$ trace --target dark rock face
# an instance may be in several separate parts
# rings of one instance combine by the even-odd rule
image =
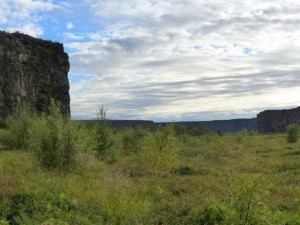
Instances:
[[[17,105],[25,103],[30,105],[35,108],[38,112],[48,112],[50,99],[53,98],[57,101],[60,101],[62,105],[62,112],[65,114],[70,114],[70,104],[69,87],[68,72],[70,67],[69,63],[68,56],[65,52],[62,44],[38,39],[23,34],[17,33],[10,34],[0,31],[0,117],[5,117],[11,114]]]
[[[266,133],[285,132],[286,132],[286,129],[289,124],[299,124],[300,126],[300,107],[295,108],[287,110],[267,110],[262,112],[257,115],[257,124],[258,132]]]

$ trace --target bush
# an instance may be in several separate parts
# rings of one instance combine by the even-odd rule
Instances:
[[[184,126],[183,124],[177,123],[175,124],[174,125],[175,132],[177,136],[187,135],[188,131],[188,126]]]
[[[97,124],[96,129],[95,144],[96,156],[101,159],[105,160],[109,162],[113,162],[116,161],[117,157],[117,151],[114,145],[113,133],[111,128],[110,125],[106,119],[106,116],[107,110],[103,107],[102,106],[97,114]]]
[[[50,115],[47,117],[43,115],[35,121],[31,132],[30,144],[32,148],[35,152],[39,161],[43,167],[50,170],[59,168],[64,170],[70,169],[75,162],[75,143],[77,136],[77,129],[75,125],[68,119],[64,119],[61,114],[60,109],[60,103],[55,103],[52,98],[50,108]]]
[[[62,133],[61,144],[62,142],[61,149],[61,166],[66,169],[72,168],[73,167],[75,163],[76,149],[76,143],[78,135],[78,130],[77,125],[73,122],[69,120],[64,120],[63,126],[61,131]]]
[[[2,119],[0,119],[0,129],[8,129],[7,121],[6,121]]]
[[[25,193],[21,192],[11,196],[9,200],[10,204],[10,208],[5,221],[10,222],[6,224],[14,225],[23,224],[27,225],[36,224],[84,224],[79,222],[80,218],[77,216],[78,212],[77,210],[79,206],[78,200],[64,193],[53,192]],[[1,221],[0,219],[0,224],[2,224]]]
[[[245,138],[246,136],[247,138],[248,133],[247,129],[243,129],[237,133],[236,136],[236,142],[241,144],[242,142]]]
[[[288,126],[287,129],[287,142],[290,143],[296,143],[298,139],[299,132],[299,128],[298,125],[294,124],[292,124]]]
[[[30,106],[24,105],[21,106],[16,108],[15,113],[7,119],[6,123],[8,128],[8,129],[4,134],[1,141],[3,145],[9,149],[26,149],[28,146],[29,130],[33,120],[33,114],[29,107]]]
[[[196,171],[192,168],[188,166],[183,166],[185,167],[180,167],[172,171],[173,173],[181,176],[190,175],[195,175],[196,173]]]
[[[192,221],[193,219],[194,224],[209,225],[225,224],[226,216],[226,211],[222,208],[218,206],[213,205],[204,209],[199,215],[193,217]]]
[[[239,175],[232,180],[233,182],[231,197],[231,202],[232,216],[231,220],[236,222],[234,224],[272,225],[278,223],[275,223],[276,217],[271,212],[268,206],[265,202],[267,199],[269,192],[266,188],[268,186],[265,177],[258,175],[249,176],[247,175]]]
[[[296,218],[295,219],[293,218],[289,220],[289,221],[284,224],[285,225],[300,225],[300,217]]]
[[[203,125],[197,123],[193,123],[189,125],[188,125],[187,129],[187,133],[191,135],[192,136],[198,136],[205,135],[210,133],[210,130],[206,127]]]
[[[162,174],[160,175],[166,174],[176,167],[178,163],[177,158],[178,147],[175,135],[174,124],[169,124],[159,129],[154,133],[151,133],[146,136],[142,142],[141,149],[138,153],[136,159],[139,165],[138,168],[140,173],[153,174]]]
[[[129,128],[125,130],[124,129],[122,141],[123,145],[123,149],[125,153],[136,153],[140,150],[142,142],[144,138],[148,133],[149,131],[141,127],[138,127],[134,128]]]

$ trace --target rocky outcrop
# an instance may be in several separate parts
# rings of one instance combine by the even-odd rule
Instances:
[[[60,101],[62,105],[62,112],[65,114],[70,114],[70,102],[69,89],[68,72],[70,67],[69,63],[68,56],[65,52],[62,44],[38,39],[19,33],[10,34],[5,32],[0,32],[0,117],[5,117],[11,114],[17,105],[25,103],[30,105],[35,108],[38,112],[48,112],[50,99],[53,98],[57,101]]]
[[[258,132],[267,133],[287,132],[286,131],[286,129],[289,124],[299,124],[300,126],[300,107],[296,108],[287,110],[267,110],[262,112],[257,115],[257,124]]]

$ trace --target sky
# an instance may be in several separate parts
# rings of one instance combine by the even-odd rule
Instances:
[[[95,114],[102,105],[107,109],[107,116],[112,119],[141,119],[159,121],[179,121],[212,120],[255,117],[258,112],[268,109],[292,108],[300,105],[300,1],[296,0],[140,0],[71,0],[67,1],[49,0],[0,0],[0,29],[10,32],[18,31],[39,38],[61,42],[69,56],[71,66],[69,74],[72,118],[77,119],[95,118]]]

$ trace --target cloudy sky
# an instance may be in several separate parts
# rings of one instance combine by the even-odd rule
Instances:
[[[265,109],[290,108],[300,105],[300,1],[296,0],[140,0],[71,0],[67,1],[49,0],[0,0],[0,29],[11,32],[18,31],[37,37],[62,42],[70,58],[71,68],[69,75],[70,82],[71,108],[73,118],[94,118],[99,105],[104,105],[108,110],[108,117],[116,119],[149,119],[158,121],[207,120],[255,117],[258,112]]]

